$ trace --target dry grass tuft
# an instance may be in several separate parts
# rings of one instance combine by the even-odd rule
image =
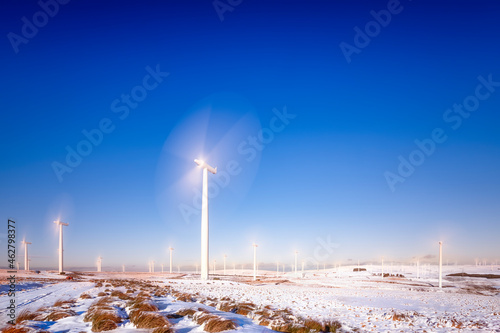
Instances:
[[[9,325],[8,327],[4,328],[3,327],[1,333],[28,333],[28,329],[27,328],[14,326]]]
[[[33,320],[39,315],[27,309],[22,309],[17,316],[16,320],[16,324],[18,324],[26,320]]]
[[[158,311],[158,307],[150,300],[145,298],[139,297],[128,303],[128,305],[131,310],[146,311]]]
[[[71,310],[55,310],[45,317],[44,321],[56,321],[65,318],[73,316],[76,316],[76,312],[75,312]]]
[[[115,329],[119,327],[118,326],[114,321],[107,319],[100,321],[96,321],[92,323],[92,329],[91,327],[92,332],[95,332],[110,331]]]
[[[104,292],[99,292],[97,296],[99,297],[103,296],[107,296],[108,295]]]
[[[178,310],[175,314],[181,316],[181,317],[188,316],[193,316],[197,311],[193,309],[180,309],[182,310]]]
[[[199,325],[205,324],[204,330],[208,332],[221,332],[227,330],[236,329],[237,326],[235,322],[231,320],[225,319],[219,316],[212,314],[205,310],[202,310],[195,313],[193,318],[195,322]]]
[[[342,325],[339,321],[331,320],[324,323],[324,331],[327,332],[336,332],[341,329]]]
[[[306,319],[303,324],[306,328],[311,329],[309,330],[323,331],[324,327],[322,323],[316,320],[310,319]]]
[[[237,326],[235,322],[231,320],[222,318],[223,317],[217,317],[219,318],[214,318],[208,321],[205,325],[204,330],[211,333],[219,332],[236,329]]]
[[[81,299],[90,299],[93,297],[91,296],[87,293],[82,293],[80,296]]]
[[[171,327],[170,323],[164,316],[159,313],[150,311],[140,311],[136,310],[134,314],[131,313],[130,317],[130,321],[138,328],[160,328],[165,327],[169,328]]]
[[[117,297],[122,300],[129,300],[131,297],[128,295],[127,295],[121,291],[117,290],[115,290],[111,292],[111,296]]]
[[[65,300],[60,299],[56,301],[53,305],[55,307],[60,307],[67,304],[72,304],[76,303],[76,300],[73,299]]]

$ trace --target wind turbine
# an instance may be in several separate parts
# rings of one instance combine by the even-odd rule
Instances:
[[[442,241],[439,241],[439,288],[442,288]]]
[[[64,223],[58,220],[59,221],[54,221],[55,224],[59,226],[59,273],[63,272],[63,233],[62,228],[63,226],[67,226],[69,225],[68,223]]]
[[[298,251],[295,251],[295,274],[296,278],[298,276],[297,269],[297,264],[298,266],[297,262],[297,259]]]
[[[253,245],[254,249],[254,257],[253,274],[253,280],[256,281],[257,262],[257,249],[258,245],[254,243]]]
[[[28,250],[28,245],[33,243],[29,242],[26,242],[24,239],[22,242],[24,244],[25,248],[25,260],[24,264],[25,268],[25,271],[29,271],[29,267]]]
[[[224,254],[224,258],[223,267],[224,275],[226,275],[226,260],[227,256],[228,255]]]
[[[123,263],[122,268],[122,272],[125,272],[125,266]]]
[[[155,261],[153,261],[151,262],[152,266],[152,273],[156,272],[155,271]]]
[[[173,269],[172,263],[173,265],[172,259],[172,255],[174,248],[170,247],[169,246],[170,256],[170,268],[169,270],[171,274]]]
[[[208,170],[213,174],[217,174],[217,168],[213,168],[205,162],[201,160],[195,159],[194,161],[199,167],[203,168],[203,178],[202,197],[201,232],[201,280],[208,280],[209,254],[209,248],[208,207]]]
[[[101,272],[102,270],[102,258],[100,255],[97,259],[97,272]]]

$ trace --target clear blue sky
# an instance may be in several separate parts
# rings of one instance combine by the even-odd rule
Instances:
[[[70,225],[64,229],[66,267],[92,267],[100,254],[105,270],[122,264],[143,271],[148,260],[168,263],[167,247],[175,247],[175,262],[186,267],[199,262],[200,217],[192,198],[201,187],[201,173],[192,160],[200,157],[227,173],[229,164],[234,174],[228,180],[210,175],[210,184],[221,184],[210,201],[210,257],[220,263],[227,252],[229,263],[251,263],[253,242],[257,242],[260,263],[292,262],[295,249],[301,257],[331,264],[353,260],[405,260],[436,253],[438,240],[445,241],[445,258],[471,263],[474,258],[500,259],[500,222],[500,129],[500,3],[492,1],[374,1],[233,1],[230,8],[224,0],[215,9],[212,1],[123,1],[118,5],[104,5],[100,2],[72,0],[65,4],[47,5],[48,16],[36,1],[5,0],[0,6],[1,53],[0,212],[4,227],[9,217],[18,223],[17,238],[31,241],[32,267],[57,267],[57,234],[52,222],[58,218]],[[424,156],[414,140],[429,140],[436,129],[441,131],[433,152]],[[405,175],[399,157],[420,164]],[[68,148],[86,153],[80,160],[67,161]],[[82,131],[106,130],[89,144]],[[195,212],[185,219],[178,207],[190,206]],[[464,103],[474,112],[454,110],[454,104]],[[286,111],[290,119],[274,118]],[[5,245],[6,226],[0,240]],[[259,144],[259,132],[267,143]]]

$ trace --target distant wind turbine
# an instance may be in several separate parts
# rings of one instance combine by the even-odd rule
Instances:
[[[442,241],[439,241],[439,288],[442,288]]]
[[[217,174],[217,168],[213,168],[205,162],[201,160],[195,159],[194,161],[199,167],[203,168],[203,178],[202,197],[201,232],[201,280],[208,280],[209,256],[209,239],[208,206],[208,170],[213,174]]]
[[[59,226],[59,273],[63,272],[63,231],[62,227],[64,226],[68,226],[69,225],[68,223],[64,223],[58,220],[59,221],[54,221],[55,224]]]
[[[298,266],[297,259],[298,251],[295,251],[295,276],[298,277],[297,266]]]
[[[102,258],[100,255],[97,259],[97,272],[101,272],[102,270]]]
[[[170,256],[170,261],[169,265],[170,267],[169,272],[172,273],[173,267],[172,255],[174,248],[170,247],[169,246]]]
[[[224,273],[222,274],[226,275],[226,260],[227,256],[228,255],[224,254],[223,270]]]
[[[28,250],[28,245],[33,243],[29,242],[26,242],[24,239],[22,242],[23,243],[25,248],[24,247],[25,253],[25,260],[24,264],[25,268],[25,271],[29,271],[29,267]]]
[[[254,243],[253,245],[254,249],[254,257],[253,274],[253,280],[256,281],[257,262],[257,249],[258,245]]]

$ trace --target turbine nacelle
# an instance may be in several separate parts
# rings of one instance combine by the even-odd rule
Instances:
[[[64,223],[60,221],[54,221],[54,223],[56,223],[58,225],[69,226],[69,224],[68,223]]]
[[[216,174],[217,172],[217,167],[214,168],[202,160],[195,159],[194,161],[198,166],[202,168],[206,168],[207,170],[213,174]]]

